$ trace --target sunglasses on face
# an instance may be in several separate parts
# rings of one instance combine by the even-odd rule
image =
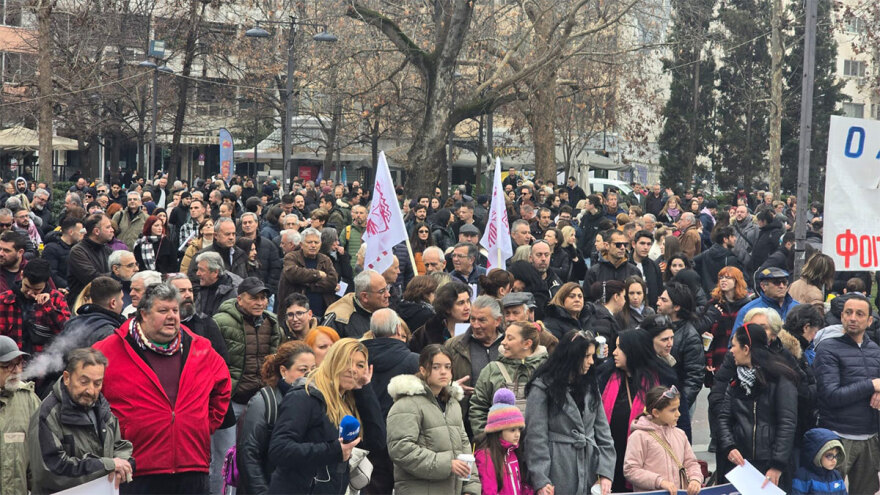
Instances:
[[[788,285],[788,280],[783,278],[779,278],[781,279],[770,279],[766,280],[769,284],[773,285],[777,285],[781,286]]]
[[[627,244],[626,242],[613,242],[615,243],[611,243],[618,248],[625,248]]]

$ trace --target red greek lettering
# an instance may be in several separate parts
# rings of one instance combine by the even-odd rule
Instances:
[[[842,234],[838,235],[835,241],[836,251],[838,255],[844,258],[844,264],[845,268],[850,268],[850,258],[858,253],[858,237],[852,233],[850,229],[848,229]]]
[[[862,235],[859,239],[859,260],[861,267],[867,267],[872,266],[872,258],[871,251],[873,243],[870,235]]]

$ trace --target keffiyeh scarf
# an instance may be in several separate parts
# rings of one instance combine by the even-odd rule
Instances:
[[[129,325],[129,334],[141,349],[151,351],[161,355],[169,356],[183,349],[182,346],[181,336],[179,332],[176,337],[172,341],[165,345],[154,343],[145,336],[139,323],[135,319],[131,319]]]
[[[742,366],[737,366],[737,376],[740,382],[741,387],[743,388],[747,395],[751,395],[756,382],[756,372],[755,368],[749,368]]]
[[[156,270],[156,259],[153,244],[160,240],[159,236],[142,236],[137,240],[136,245],[141,247],[141,256],[144,266],[149,270]]]

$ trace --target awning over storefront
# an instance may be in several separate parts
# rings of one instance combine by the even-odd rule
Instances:
[[[16,126],[4,130],[0,130],[0,149],[22,151],[37,151],[39,148],[39,135],[37,131],[21,126]],[[78,150],[78,144],[76,140],[58,136],[53,136],[52,141],[52,149],[58,151]]]

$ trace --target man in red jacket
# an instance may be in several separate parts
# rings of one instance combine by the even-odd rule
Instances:
[[[209,494],[210,436],[222,423],[230,401],[230,375],[226,364],[207,339],[198,336],[180,325],[180,294],[173,285],[163,283],[148,287],[140,302],[136,316],[126,322],[111,335],[94,346],[105,354],[109,362],[105,375],[103,392],[119,421],[122,436],[134,444],[134,456],[138,461],[134,481],[124,487],[123,493]]]

